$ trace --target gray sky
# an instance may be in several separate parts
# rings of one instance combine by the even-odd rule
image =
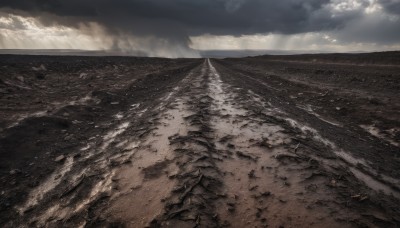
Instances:
[[[224,50],[260,49],[283,50],[335,51],[339,52],[396,50],[400,50],[400,0],[0,0],[0,49],[73,49],[106,50],[151,56],[182,57],[198,56],[197,50],[219,49]]]

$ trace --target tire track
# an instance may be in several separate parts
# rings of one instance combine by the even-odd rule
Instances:
[[[218,72],[214,69],[214,91],[217,102],[215,106],[222,114],[215,116],[215,127],[218,138],[224,138],[222,145],[217,143],[218,149],[231,151],[230,159],[225,159],[221,169],[228,174],[224,181],[233,187],[229,193],[231,201],[224,206],[231,210],[222,217],[228,217],[227,221],[244,226],[251,224],[279,226],[333,226],[352,226],[356,224],[363,224],[371,227],[377,220],[390,226],[397,223],[398,218],[396,210],[389,209],[398,196],[396,188],[388,183],[383,182],[371,181],[363,167],[371,167],[365,161],[353,157],[328,140],[320,136],[318,131],[294,121],[288,114],[262,99],[244,86],[234,87],[222,82]],[[362,201],[367,200],[372,209],[366,212],[362,205],[354,202],[354,198]],[[376,211],[382,200],[389,206],[381,211],[385,216],[380,217]],[[342,202],[353,202],[351,209],[346,210],[347,205]],[[335,214],[336,219],[324,216],[327,214]],[[371,215],[368,220],[364,214]],[[246,164],[239,160],[247,160]],[[237,218],[237,214],[243,215]]]

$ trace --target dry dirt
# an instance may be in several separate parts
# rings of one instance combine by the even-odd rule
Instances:
[[[111,57],[0,56],[0,227],[400,227],[400,62],[399,53],[390,53],[354,55],[266,56],[236,59],[178,59]]]

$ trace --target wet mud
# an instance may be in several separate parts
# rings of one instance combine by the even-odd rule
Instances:
[[[351,100],[343,96],[350,90],[339,90],[340,81],[325,83],[314,76],[294,75],[285,68],[298,68],[304,70],[321,67],[315,63],[264,59],[257,58],[216,60],[212,59],[174,60],[152,59],[101,59],[106,63],[99,78],[89,79],[95,88],[91,93],[76,85],[71,87],[80,96],[70,100],[66,97],[49,95],[61,88],[49,88],[42,105],[26,105],[24,110],[14,109],[18,101],[23,106],[26,87],[34,89],[40,84],[36,80],[52,80],[50,76],[40,79],[29,78],[29,70],[55,76],[54,62],[46,59],[31,63],[35,68],[26,68],[24,82],[11,76],[3,80],[7,93],[0,100],[9,108],[1,110],[3,117],[14,110],[14,114],[2,120],[0,144],[2,161],[0,165],[1,179],[0,226],[5,227],[398,227],[400,223],[400,195],[398,125],[396,113],[399,104],[394,97],[387,114],[377,107],[370,108],[363,102],[369,100],[364,95],[369,86],[356,85],[354,92],[360,95]],[[85,78],[92,73],[85,73],[100,59],[87,59],[76,69],[66,69],[58,74],[67,74],[73,84],[80,77]],[[385,102],[388,94],[381,93],[369,99]],[[13,65],[5,61],[4,65],[8,71],[17,75]],[[346,64],[347,68],[360,71],[359,65]],[[363,115],[356,108],[363,108],[373,110]],[[60,66],[69,65],[71,60],[62,59]],[[369,122],[372,115],[381,121]]]

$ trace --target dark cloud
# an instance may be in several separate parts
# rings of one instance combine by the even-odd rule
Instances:
[[[1,0],[0,6],[24,11],[36,15],[46,13],[62,17],[59,22],[64,24],[69,23],[73,24],[80,21],[96,21],[110,28],[136,32],[153,33],[160,29],[177,27],[182,31],[190,35],[208,33],[212,34],[237,35],[258,33],[275,32],[289,34],[304,32],[317,31],[323,29],[335,28],[343,23],[340,19],[332,19],[329,14],[319,13],[330,0],[282,0],[278,1],[264,0],[145,0],[72,0],[65,1],[59,0]],[[45,23],[53,23],[55,19],[51,17],[51,21],[46,21],[46,18],[42,18]]]
[[[385,9],[388,12],[396,15],[400,15],[400,0],[381,0],[381,3],[382,5]]]
[[[346,27],[349,22],[358,20],[364,17],[362,10],[358,9],[334,12],[333,6],[341,0],[233,0],[0,0],[0,9],[12,11],[30,15],[36,17],[45,25],[59,24],[78,28],[81,23],[95,22],[105,27],[108,33],[115,37],[116,47],[128,42],[122,39],[129,36],[142,37],[156,37],[167,45],[189,47],[189,36],[208,34],[217,35],[231,35],[235,36],[268,33],[295,34],[308,32],[335,31]],[[400,0],[379,0],[385,11],[391,14],[400,14]],[[366,0],[359,0],[363,9],[372,3]],[[398,20],[395,24],[399,25]]]

